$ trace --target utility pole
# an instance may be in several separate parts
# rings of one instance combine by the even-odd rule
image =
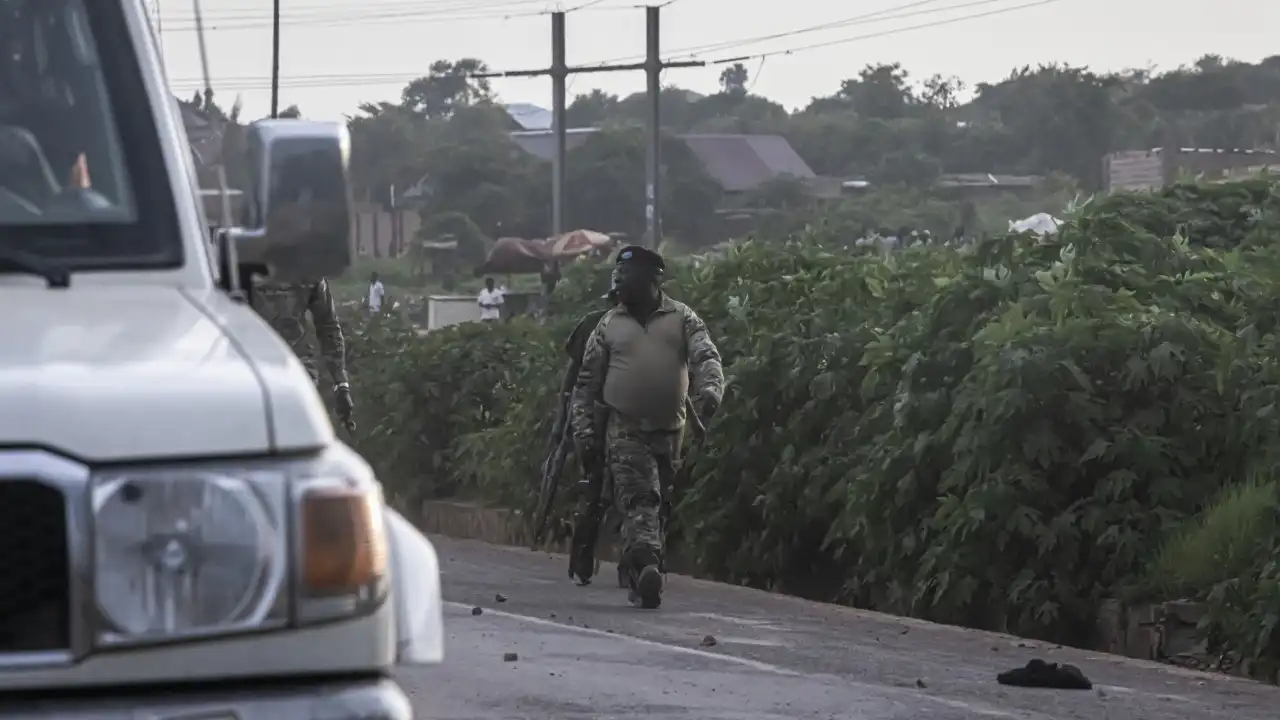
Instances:
[[[552,16],[552,64],[550,69],[553,83],[553,93],[552,129],[554,136],[554,152],[552,160],[552,237],[558,237],[565,231],[563,210],[564,202],[566,147],[566,102],[568,69],[566,64],[565,13],[556,11]]]
[[[647,59],[642,63],[572,67],[565,65],[565,11],[552,12],[552,64],[550,68],[473,74],[470,79],[551,76],[553,83],[552,131],[555,146],[552,162],[552,236],[565,232],[563,211],[566,149],[566,81],[569,76],[579,74],[644,70],[647,74],[647,98],[650,104],[648,128],[649,134],[646,174],[646,213],[647,223],[646,244],[656,249],[661,240],[661,212],[659,178],[661,171],[659,146],[661,135],[659,104],[661,71],[670,68],[705,67],[706,61],[663,62],[659,53],[659,7],[646,7],[647,35]]]
[[[662,239],[660,177],[661,171],[661,151],[660,81],[663,65],[660,54],[660,35],[659,6],[647,6],[646,11],[646,78],[647,95],[650,103],[649,114],[649,142],[646,166],[646,244],[656,251]]]
[[[277,118],[279,113],[279,81],[280,59],[280,0],[273,0],[273,32],[271,98],[271,118]]]

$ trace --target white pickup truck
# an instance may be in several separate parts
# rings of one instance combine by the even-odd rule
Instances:
[[[169,92],[142,0],[0,0],[0,717],[183,720],[407,720],[414,712],[390,675],[397,664],[439,663],[444,655],[438,560],[430,543],[386,504],[370,466],[337,439],[316,389],[296,356],[235,292],[248,267],[293,280],[341,273],[350,263],[346,129],[340,125],[293,120],[263,121],[250,127],[251,183],[246,226],[209,228],[177,104]]]

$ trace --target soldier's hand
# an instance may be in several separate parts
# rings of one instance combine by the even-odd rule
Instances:
[[[712,421],[720,409],[720,399],[713,394],[708,392],[700,395],[695,405],[695,409],[704,428],[709,427]]]
[[[341,385],[335,389],[334,394],[336,409],[339,418],[349,432],[354,433],[356,426],[353,418],[354,404],[350,392],[350,388]]]

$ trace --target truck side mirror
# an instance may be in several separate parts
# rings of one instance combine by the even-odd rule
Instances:
[[[244,197],[243,226],[232,233],[240,266],[268,272],[271,277],[285,282],[306,282],[342,274],[352,263],[350,238],[352,206],[348,177],[350,138],[346,127],[338,123],[290,119],[260,120],[248,126],[249,190]]]

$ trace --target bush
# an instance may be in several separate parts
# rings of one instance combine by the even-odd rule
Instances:
[[[1276,519],[1278,488],[1274,480],[1250,480],[1226,488],[1219,499],[1199,516],[1177,529],[1148,566],[1140,597],[1157,600],[1202,597],[1206,591],[1229,579],[1243,577],[1255,571],[1256,559],[1267,554],[1277,530]]]
[[[1273,240],[1277,209],[1274,186],[1253,181],[1234,185],[1178,186],[1158,195],[1117,195],[1090,203],[1055,238],[1003,235],[966,248],[914,247],[888,256],[847,248],[847,239],[817,227],[784,244],[749,243],[674,265],[667,289],[702,314],[724,354],[729,391],[709,441],[690,460],[690,478],[673,517],[683,551],[703,573],[715,578],[953,623],[1077,643],[1090,635],[1099,602],[1147,578],[1152,586],[1216,599],[1219,634],[1237,644],[1269,619],[1280,570],[1254,563],[1237,582],[1184,568],[1168,540],[1216,499],[1273,462],[1258,453],[1279,438],[1275,285],[1280,267]],[[573,266],[553,298],[550,325],[462,326],[418,338],[390,321],[365,329],[357,368],[369,433],[359,444],[383,474],[418,495],[462,494],[518,506],[530,502],[565,359],[559,346],[572,324],[604,293],[607,272],[581,264]]]
[[[355,446],[387,481],[393,493],[413,502],[428,497],[478,496],[489,489],[464,483],[457,464],[463,438],[503,424],[513,411],[517,411],[530,387],[524,383],[531,375],[531,368],[551,366],[556,349],[545,330],[523,318],[507,323],[467,323],[420,335],[403,316],[383,315],[348,319],[349,363],[353,384],[359,388],[357,423],[361,431]]]

